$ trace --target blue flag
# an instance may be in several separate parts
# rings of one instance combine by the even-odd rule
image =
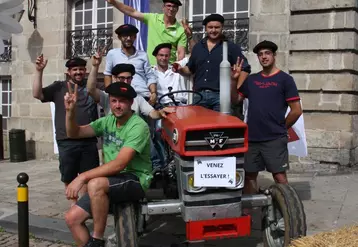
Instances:
[[[147,40],[148,30],[147,25],[142,22],[135,19],[126,15],[124,15],[124,23],[133,25],[137,27],[139,31],[138,35],[137,33],[137,38],[134,44],[134,46],[139,50],[147,51]],[[124,0],[124,4],[125,4],[132,7],[137,10],[143,13],[148,13],[149,11],[149,0]]]

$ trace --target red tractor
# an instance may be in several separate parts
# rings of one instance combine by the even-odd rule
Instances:
[[[117,246],[126,247],[137,247],[139,236],[144,230],[146,215],[161,215],[165,214],[180,215],[186,224],[186,237],[188,245],[195,242],[222,238],[235,238],[249,236],[251,232],[251,216],[243,214],[242,208],[262,207],[262,214],[263,242],[266,247],[279,247],[288,246],[291,240],[306,235],[306,220],[303,205],[295,190],[289,185],[274,184],[258,194],[250,195],[243,194],[245,172],[243,168],[244,155],[248,148],[248,126],[238,118],[227,114],[230,103],[227,84],[221,88],[222,112],[216,112],[200,106],[189,105],[183,106],[176,106],[176,112],[168,115],[166,119],[162,121],[162,137],[165,143],[167,156],[169,161],[167,166],[162,172],[163,190],[165,196],[164,200],[151,200],[147,198],[139,203],[135,202],[116,206],[115,218],[117,241]],[[172,94],[184,92],[177,91],[161,96],[171,98],[175,104]],[[221,76],[227,79],[227,65]],[[199,93],[192,91],[185,91],[191,93]],[[224,58],[227,53],[224,49]]]

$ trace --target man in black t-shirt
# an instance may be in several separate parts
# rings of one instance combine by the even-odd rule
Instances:
[[[40,100],[44,103],[49,102],[54,102],[55,106],[55,126],[56,140],[59,152],[59,167],[61,175],[61,180],[65,185],[66,188],[78,175],[78,174],[99,166],[99,158],[97,146],[97,138],[71,139],[67,137],[65,123],[65,117],[66,113],[64,103],[64,97],[69,87],[74,88],[74,84],[78,85],[76,112],[76,122],[80,125],[85,125],[99,118],[98,117],[97,104],[87,92],[85,76],[86,72],[86,61],[80,58],[72,58],[66,62],[67,72],[69,79],[66,81],[56,81],[48,86],[43,88],[42,83],[42,79],[43,71],[47,64],[47,60],[41,54],[36,61],[36,67],[35,78],[33,84],[33,97]],[[72,205],[75,203],[73,200]]]
[[[286,171],[289,167],[288,162],[288,129],[294,125],[302,113],[299,94],[295,83],[292,77],[288,74],[277,68],[275,64],[277,45],[270,41],[262,41],[252,51],[256,53],[263,70],[258,73],[250,75],[238,90],[239,100],[247,98],[249,102],[247,123],[249,135],[248,134],[249,147],[248,151],[245,155],[245,161],[244,165],[245,173],[245,185],[244,192],[248,194],[256,193],[258,190],[256,181],[259,171],[267,170],[272,173],[276,183],[288,183]],[[232,98],[235,102],[238,98],[235,88],[236,83],[233,81],[232,90]],[[285,115],[288,107],[290,107],[290,111],[286,118]]]

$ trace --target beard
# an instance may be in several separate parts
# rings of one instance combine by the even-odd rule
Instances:
[[[84,77],[84,75],[80,74],[76,74],[72,76],[71,79],[74,83],[79,84],[83,81]]]

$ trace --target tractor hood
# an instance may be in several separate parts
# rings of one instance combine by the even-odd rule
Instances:
[[[175,152],[182,156],[197,156],[226,155],[242,153],[246,152],[248,148],[248,132],[247,125],[242,121],[236,117],[204,108],[200,106],[181,106],[176,108],[176,112],[168,115],[167,118],[162,121],[162,135],[167,142]]]

